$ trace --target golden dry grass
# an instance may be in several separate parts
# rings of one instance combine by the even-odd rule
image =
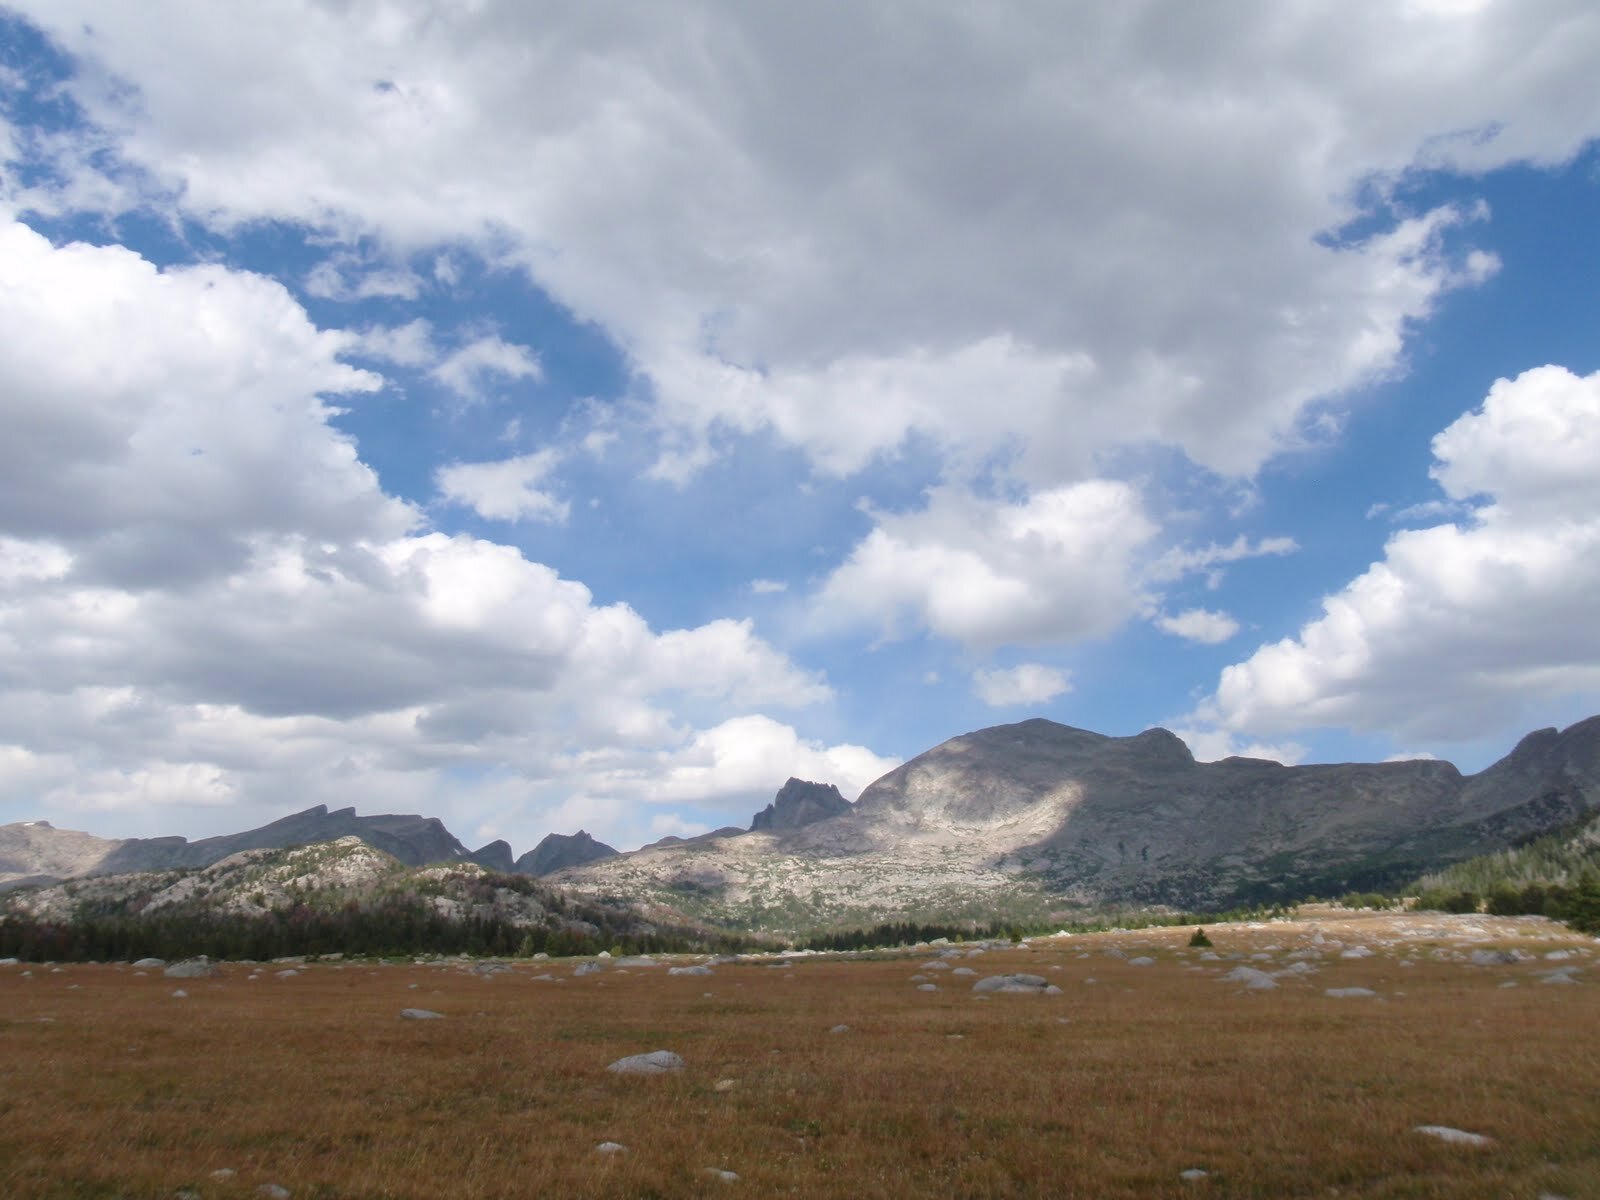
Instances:
[[[229,964],[219,980],[172,980],[119,966],[0,967],[0,1197],[255,1197],[260,1184],[279,1183],[296,1197],[1079,1196],[1587,1197],[1600,1195],[1600,974],[1591,952],[1576,987],[1539,984],[1546,962],[1484,967],[1432,958],[1473,947],[1437,939],[1416,944],[1418,965],[1400,968],[1393,947],[1360,962],[1326,956],[1317,975],[1260,993],[1217,981],[1227,963],[1200,963],[1179,929],[1049,940],[964,961],[982,974],[1021,970],[1047,975],[1063,995],[974,997],[968,980],[933,971],[941,991],[916,990],[914,959],[719,965],[713,978],[667,977],[664,967],[571,978],[572,963],[528,964],[487,980],[451,966],[313,965],[291,980]],[[1305,945],[1313,925],[1213,929],[1218,953]],[[677,1076],[632,1079],[604,1071],[619,1056],[663,1048],[680,1052],[688,1067]],[[1455,1125],[1496,1139],[1487,1150],[1451,1146],[1411,1132],[1417,1124]],[[1323,916],[1327,936],[1379,943],[1395,920],[1376,916],[1344,928]],[[1522,940],[1503,926],[1492,944],[1547,951],[1563,942]],[[1322,994],[1330,986],[1370,986],[1382,998],[1338,1000]],[[1113,945],[1158,959],[1142,968],[1105,953]],[[443,1012],[444,1021],[401,1021],[403,1006]],[[628,1146],[623,1156],[595,1152],[608,1139]],[[1211,1173],[1196,1184],[1178,1179],[1191,1166]],[[711,1167],[738,1172],[733,1184],[708,1176]]]

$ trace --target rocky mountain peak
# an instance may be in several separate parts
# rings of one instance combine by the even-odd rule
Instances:
[[[799,828],[850,811],[851,806],[835,785],[801,780],[791,776],[778,792],[773,802],[754,815],[749,831],[779,831]]]
[[[618,855],[616,849],[595,839],[581,828],[575,835],[549,834],[533,849],[516,860],[513,868],[518,872],[537,876],[549,874],[567,867],[577,866]]]

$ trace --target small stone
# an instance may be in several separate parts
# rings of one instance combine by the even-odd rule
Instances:
[[[167,965],[166,960],[154,957],[146,957],[135,961],[131,964],[134,968],[145,969],[156,969],[163,968]]]
[[[709,967],[704,965],[691,965],[693,966],[672,967],[668,969],[669,976],[710,976],[714,974],[713,970]]]
[[[935,992],[939,990],[938,985],[930,982],[919,984],[917,990],[925,992]]]
[[[703,1173],[724,1183],[731,1183],[739,1180],[739,1175],[733,1171],[710,1167],[706,1167]]]
[[[1036,975],[1018,973],[985,977],[974,984],[972,989],[976,994],[997,992],[1043,994],[1048,985],[1046,979]]]
[[[164,976],[170,978],[200,978],[213,977],[220,974],[220,970],[205,957],[187,960],[166,967],[163,972]]]
[[[1188,1182],[1195,1182],[1205,1179],[1210,1175],[1208,1171],[1198,1168],[1190,1168],[1182,1171],[1178,1174],[1180,1179]]]
[[[650,1053],[630,1056],[614,1061],[606,1069],[611,1072],[625,1074],[661,1074],[682,1070],[685,1064],[683,1059],[674,1052],[659,1050]]]
[[[1476,1147],[1482,1147],[1493,1145],[1493,1139],[1484,1135],[1473,1133],[1450,1127],[1433,1125],[1422,1125],[1414,1127],[1413,1131],[1452,1144]]]
[[[280,1185],[269,1183],[258,1186],[257,1193],[271,1200],[290,1200],[291,1192],[286,1188]]]
[[[714,1091],[720,1093],[725,1093],[733,1090],[736,1085],[736,1081],[730,1078],[725,1078],[717,1081],[714,1085]]]
[[[1128,960],[1128,965],[1138,967],[1142,967],[1154,965],[1155,960],[1147,956],[1140,956]]]
[[[418,1008],[407,1008],[400,1011],[400,1018],[410,1020],[426,1020],[443,1019],[443,1014],[430,1010]]]
[[[584,976],[600,972],[605,969],[604,964],[599,962],[586,962],[578,965],[573,973],[576,976]]]
[[[171,994],[173,998],[187,998],[188,994],[184,989],[177,989]]]
[[[1324,995],[1334,998],[1350,998],[1373,997],[1378,994],[1370,989],[1360,987],[1326,988]]]
[[[851,1032],[851,1027],[847,1024],[840,1023],[830,1028],[829,1032],[832,1034],[841,1034]]]
[[[276,977],[280,979],[287,979],[297,977],[300,973],[297,969],[289,968],[275,972]]]
[[[627,1153],[628,1149],[625,1145],[612,1141],[606,1141],[596,1145],[596,1151],[601,1154],[606,1155],[611,1155]]]
[[[231,1168],[220,1168],[211,1172],[210,1176],[213,1180],[224,1181],[231,1179],[236,1175],[236,1171]]]

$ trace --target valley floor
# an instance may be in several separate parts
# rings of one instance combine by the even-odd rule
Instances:
[[[0,965],[0,1195],[8,1197],[653,1197],[794,1195],[808,1197],[1600,1197],[1600,944],[1538,919],[1307,912],[1295,921],[1213,927],[1211,952],[1189,948],[1187,928],[1042,938],[1018,948],[935,947],[871,957],[717,962],[709,975],[668,975],[687,958],[574,974],[577,962],[382,964],[224,964],[217,978],[176,979],[122,965]],[[683,1070],[653,1078],[606,1071],[614,1059],[658,1049],[682,1055]],[[1010,971],[1042,976],[1059,994],[974,994],[975,980]],[[1491,1139],[1476,1146],[1418,1131],[1439,1126]],[[440,1019],[402,1020],[405,1008],[432,1010]]]

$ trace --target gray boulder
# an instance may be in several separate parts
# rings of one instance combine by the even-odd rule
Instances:
[[[1046,979],[1037,975],[1018,973],[985,977],[974,984],[972,990],[976,993],[993,993],[997,992],[1014,993],[1044,994],[1049,985]]]
[[[683,1059],[675,1053],[663,1050],[625,1057],[608,1065],[607,1070],[612,1073],[625,1074],[655,1075],[676,1072],[682,1070],[685,1064]]]
[[[164,976],[170,978],[201,978],[214,977],[221,974],[220,970],[205,957],[201,957],[172,964],[163,971]]]

